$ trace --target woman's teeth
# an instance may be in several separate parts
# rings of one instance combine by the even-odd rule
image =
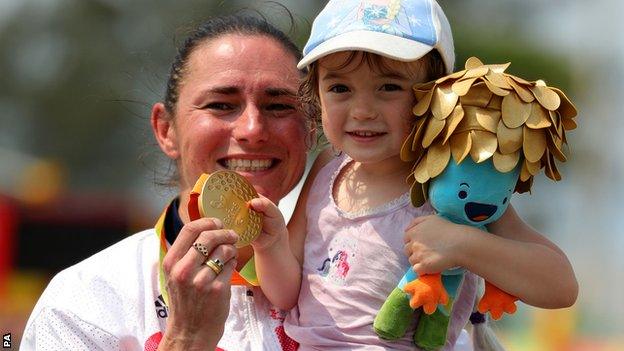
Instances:
[[[262,160],[256,159],[252,160],[246,159],[228,159],[224,162],[227,169],[235,171],[242,171],[247,172],[262,171],[270,168],[273,162],[271,159],[266,159]]]

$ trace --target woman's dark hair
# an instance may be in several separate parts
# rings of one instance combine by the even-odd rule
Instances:
[[[286,34],[271,24],[265,19],[243,14],[234,14],[232,15],[219,16],[210,19],[203,23],[191,32],[183,44],[178,50],[177,56],[172,64],[167,83],[164,104],[168,112],[173,116],[179,95],[179,88],[182,81],[189,57],[196,48],[201,44],[207,41],[215,39],[228,34],[234,34],[254,36],[265,36],[273,39],[282,45],[287,52],[291,53],[298,62],[301,58],[301,54],[299,49]]]

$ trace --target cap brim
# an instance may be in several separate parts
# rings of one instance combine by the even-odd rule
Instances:
[[[352,31],[337,36],[327,40],[316,47],[303,57],[296,67],[301,70],[306,67],[311,63],[322,57],[336,52],[353,50],[370,52],[401,61],[413,61],[422,57],[433,49],[434,47],[424,44],[414,40],[384,33],[368,31]]]

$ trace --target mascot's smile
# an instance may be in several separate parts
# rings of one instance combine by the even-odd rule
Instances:
[[[474,222],[480,222],[486,220],[492,216],[497,210],[497,206],[493,205],[479,203],[473,202],[467,202],[464,208],[465,213],[470,220]]]

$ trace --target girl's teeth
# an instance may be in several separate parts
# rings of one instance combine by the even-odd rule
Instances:
[[[352,133],[356,135],[357,136],[362,136],[367,137],[380,134],[382,133],[368,132],[367,131],[361,132],[357,131]]]
[[[239,171],[262,171],[270,168],[273,162],[271,159],[266,159],[260,160],[256,159],[252,160],[246,159],[227,159],[225,162],[226,167],[230,170]]]

